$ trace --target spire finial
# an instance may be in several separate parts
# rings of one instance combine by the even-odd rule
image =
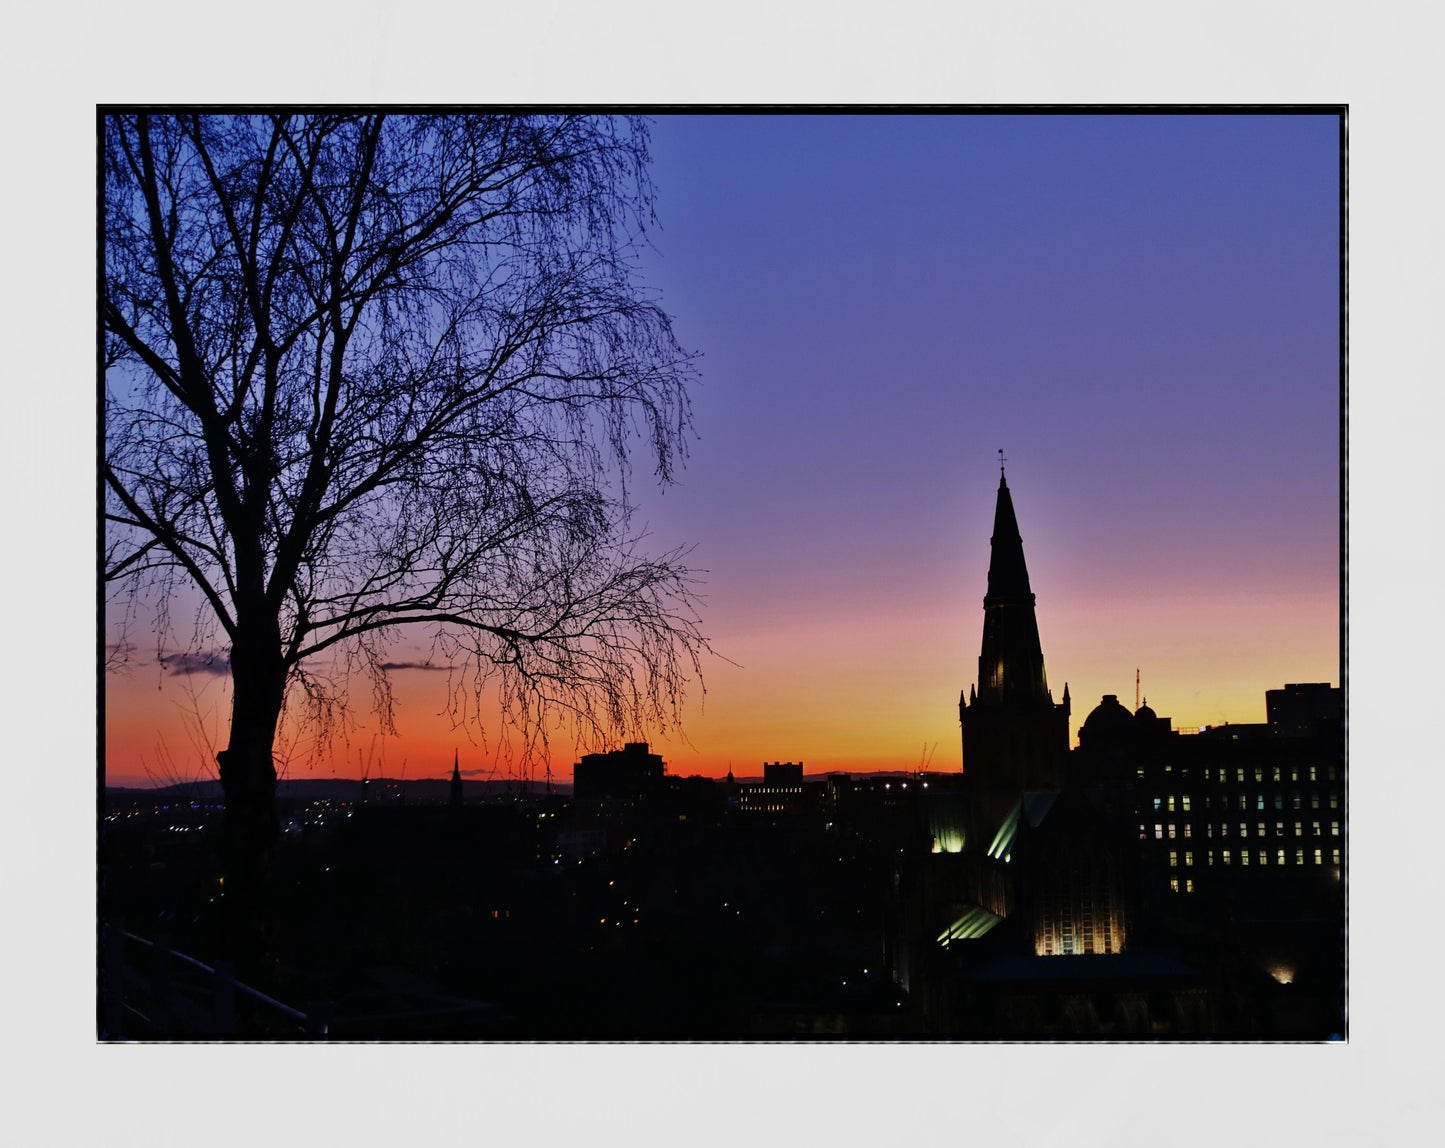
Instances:
[[[998,452],[1001,475],[1002,476],[1004,472],[1004,465],[1007,461],[1002,448],[998,448]]]

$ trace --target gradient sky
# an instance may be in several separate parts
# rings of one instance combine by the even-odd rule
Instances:
[[[1180,726],[1264,720],[1264,690],[1297,681],[1339,681],[1339,122],[1334,116],[687,116],[656,119],[652,145],[659,225],[642,271],[674,319],[681,343],[703,354],[694,403],[698,436],[678,486],[635,492],[656,549],[693,543],[692,564],[707,571],[703,627],[719,654],[685,711],[686,740],[652,738],[674,773],[757,774],[765,760],[803,760],[808,771],[960,766],[957,694],[975,680],[1000,446],[1004,451],[1031,576],[1049,681],[1057,700],[1068,681],[1076,729],[1105,692],[1132,706],[1136,666],[1151,706]],[[206,754],[226,741],[224,678],[203,672],[176,674],[145,663],[145,618],[130,670],[107,680],[107,778],[121,785],[152,773],[207,776]],[[464,769],[486,770],[493,759],[445,718],[445,674],[402,670],[396,675],[399,739],[378,741],[363,691],[350,738],[318,761],[296,754],[290,776],[356,775],[359,753],[392,775],[441,776],[458,748]],[[554,743],[553,771],[570,777],[571,744]],[[396,661],[420,660],[424,646],[401,643]]]

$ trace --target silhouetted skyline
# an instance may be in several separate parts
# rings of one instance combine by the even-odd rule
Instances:
[[[1263,691],[1288,681],[1338,681],[1339,395],[1339,122],[1336,116],[970,116],[658,117],[651,146],[660,226],[643,267],[685,346],[701,350],[702,384],[692,392],[699,436],[678,486],[660,496],[641,467],[630,482],[656,546],[694,543],[693,565],[708,570],[702,629],[727,659],[706,665],[708,696],[689,699],[685,742],[650,736],[673,774],[757,773],[765,760],[804,759],[809,770],[915,768],[931,748],[931,769],[958,768],[957,690],[973,678],[998,448],[1003,447],[1023,529],[1052,686],[1076,697],[1073,729],[1103,693],[1127,694],[1137,666],[1150,704],[1182,726],[1263,720]],[[142,781],[162,736],[182,776],[200,767],[180,716],[187,679],[199,688],[214,745],[225,744],[224,679],[190,657],[159,669],[141,651],[129,675],[107,681],[107,756],[113,782]],[[399,737],[370,751],[384,773],[445,776],[456,748],[465,773],[491,761],[443,716],[445,673],[396,669]],[[377,724],[358,697],[359,730],[335,747],[337,773],[357,773]],[[398,667],[426,663],[426,645],[414,640],[392,650]],[[554,775],[577,759],[569,744],[555,746]]]

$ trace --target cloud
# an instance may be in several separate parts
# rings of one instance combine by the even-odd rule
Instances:
[[[384,671],[404,670],[448,671],[450,666],[427,663],[401,662],[384,662],[381,667]]]
[[[229,659],[225,651],[218,650],[197,652],[185,652],[168,655],[160,659],[160,663],[168,672],[170,676],[195,673],[222,676],[229,674],[230,670]]]
[[[466,777],[484,776],[492,772],[490,769],[478,769],[460,770],[461,776]]]

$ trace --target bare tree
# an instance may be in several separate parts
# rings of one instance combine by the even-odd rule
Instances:
[[[697,674],[702,642],[681,553],[646,558],[629,526],[628,449],[643,441],[659,482],[670,482],[690,429],[686,388],[694,372],[664,313],[636,280],[636,249],[652,219],[645,126],[632,120],[580,116],[112,115],[103,118],[106,577],[124,597],[151,583],[196,586],[228,649],[232,707],[228,746],[218,754],[233,868],[256,877],[275,839],[273,742],[288,702],[324,717],[339,698],[313,667],[336,655],[371,672],[384,724],[390,721],[385,650],[401,626],[431,626],[447,660],[467,667],[472,685],[497,684],[508,716],[533,741],[555,717],[570,719],[583,734],[675,723],[684,685]]]

